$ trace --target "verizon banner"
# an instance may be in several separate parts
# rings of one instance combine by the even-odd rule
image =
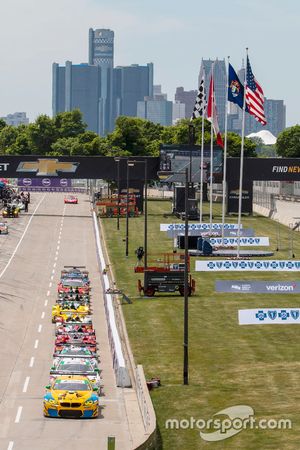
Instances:
[[[207,231],[210,230],[222,230],[224,224],[220,223],[213,223],[211,227],[209,223],[189,223],[188,225],[188,229],[191,230]],[[185,224],[183,223],[177,223],[173,224],[160,224],[160,231],[164,231],[183,230],[185,229]],[[229,230],[234,230],[238,229],[238,224],[234,223],[231,224],[229,223],[225,224],[224,225],[224,229]],[[241,223],[241,227],[242,229],[242,225]]]
[[[245,293],[243,294],[252,293],[257,293],[280,294],[284,293],[287,294],[300,294],[300,284],[293,281],[289,282],[283,281],[247,281],[225,280],[217,280],[215,284],[215,288],[216,292],[239,293]]]
[[[240,246],[269,246],[269,237],[241,237],[240,240]],[[236,238],[224,238],[224,240],[221,239],[223,238],[210,238],[209,240],[211,245],[216,246],[227,246],[229,247],[238,245],[238,238],[234,237]]]
[[[269,309],[247,309],[238,311],[238,315],[239,325],[248,325],[279,324],[300,324],[300,308],[271,308]]]
[[[287,271],[292,272],[300,270],[300,261],[280,260],[214,260],[208,260],[204,261],[196,261],[195,270],[198,271],[204,271],[208,272],[219,271],[244,271],[242,272],[251,271]]]

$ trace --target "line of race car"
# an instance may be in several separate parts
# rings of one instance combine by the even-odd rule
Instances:
[[[50,370],[50,383],[46,387],[46,393],[44,397],[44,416],[49,417],[74,418],[94,418],[99,416],[99,397],[102,391],[102,380],[100,374],[98,349],[94,327],[93,328],[90,290],[91,290],[88,272],[81,267],[72,267],[66,266],[61,272],[61,277],[58,287],[58,296],[55,304],[52,308],[52,321],[55,325],[55,343],[53,357],[53,364]]]

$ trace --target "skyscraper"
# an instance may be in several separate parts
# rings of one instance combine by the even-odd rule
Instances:
[[[198,86],[202,78],[203,68],[205,71],[205,87],[207,95],[209,91],[209,84],[213,66],[213,70],[215,93],[216,102],[218,117],[218,121],[221,132],[224,132],[225,127],[226,99],[227,95],[226,91],[227,79],[225,61],[225,59],[221,60],[215,59],[217,60],[203,60],[202,58],[200,69],[198,81]]]
[[[112,79],[113,75],[112,73],[114,62],[114,32],[109,29],[95,29],[89,28],[89,64],[101,67],[101,88],[100,92],[99,115],[100,121],[99,134],[105,134],[113,129],[112,114],[112,90],[113,84]]]
[[[52,96],[53,116],[59,112],[70,111],[79,107],[83,115],[83,121],[87,123],[87,129],[99,133],[101,122],[101,98],[100,94],[101,88],[101,68],[97,66],[93,66],[86,64],[73,65],[71,61],[67,61],[65,66],[60,66],[56,63],[53,64],[53,83]]]
[[[180,102],[180,103],[185,105],[185,118],[189,118],[190,119],[194,108],[196,96],[197,96],[197,90],[195,90],[185,91],[183,87],[177,87],[176,89],[175,98],[175,102]]]

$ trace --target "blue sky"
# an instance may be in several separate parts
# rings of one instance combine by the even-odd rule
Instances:
[[[238,70],[245,55],[245,47],[249,47],[249,54],[253,72],[263,88],[267,98],[284,99],[287,109],[287,126],[299,123],[299,107],[300,101],[298,75],[300,68],[300,60],[298,56],[298,43],[300,16],[300,3],[295,0],[214,0],[210,1],[192,0],[185,2],[177,0],[108,0],[9,0],[1,5],[0,28],[1,47],[0,52],[1,67],[0,76],[0,115],[25,110],[32,121],[40,113],[51,114],[52,75],[51,66],[54,61],[63,64],[68,59],[74,63],[87,62],[88,52],[88,28],[109,28],[115,31],[115,65],[121,65],[154,63],[155,84],[162,84],[163,91],[168,93],[169,99],[173,100],[176,87],[181,86],[188,90],[197,88],[197,80],[201,58],[225,58],[230,55],[233,66]]]

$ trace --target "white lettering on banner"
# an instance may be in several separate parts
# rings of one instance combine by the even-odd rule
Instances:
[[[269,237],[240,237],[240,246],[269,246]],[[223,241],[222,238],[210,238],[210,244],[214,246],[237,246],[238,244],[238,238],[236,237],[229,238],[231,237],[227,238],[223,238],[225,239]]]
[[[8,169],[8,167],[10,163],[0,163],[0,171],[7,171]]]
[[[212,230],[222,230],[223,226],[223,224],[221,223],[213,223],[211,227],[209,223],[189,223],[188,225],[188,229],[191,230],[205,230],[203,231]],[[185,224],[183,223],[175,223],[173,224],[160,224],[160,231],[185,230]],[[224,225],[224,229],[229,230],[234,230],[238,229],[238,224],[232,224],[228,223]],[[242,223],[240,227],[241,229],[243,228]]]
[[[215,260],[196,261],[195,270],[198,271],[245,271],[289,271],[291,272],[300,270],[300,260],[293,261],[289,260],[223,260],[217,260],[213,259]]]
[[[263,308],[261,309],[247,309],[238,311],[238,315],[239,325],[268,324],[300,324],[300,308],[273,308],[267,309]]]

